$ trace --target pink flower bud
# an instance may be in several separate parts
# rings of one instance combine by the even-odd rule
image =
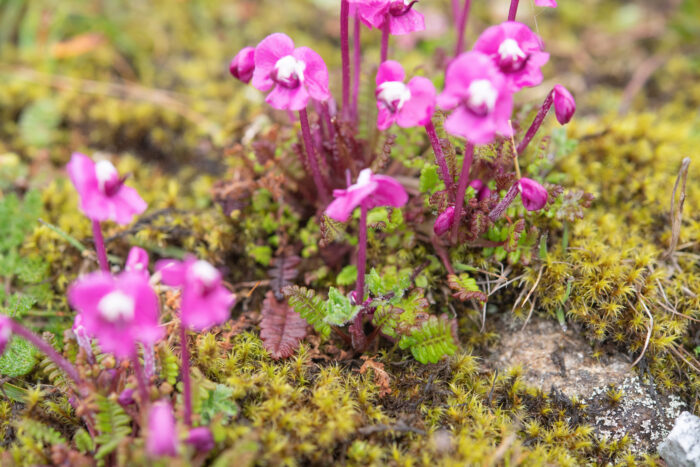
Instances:
[[[450,230],[454,222],[455,210],[455,206],[450,206],[443,211],[443,212],[439,214],[434,224],[434,232],[438,237]]]
[[[186,443],[190,444],[198,451],[203,452],[207,452],[214,448],[215,443],[211,432],[209,428],[205,427],[198,427],[190,430],[187,438],[186,439]]]
[[[162,400],[153,404],[148,417],[148,434],[146,446],[148,454],[153,457],[172,456],[177,455],[178,447],[178,443],[176,429],[176,423],[172,408],[169,402]]]
[[[232,60],[229,66],[229,70],[232,76],[244,83],[249,83],[252,78],[255,67],[254,56],[255,49],[252,47],[245,47],[238,52],[238,53]]]
[[[478,200],[482,201],[487,198],[491,195],[491,191],[486,184],[484,184],[480,179],[476,179],[470,182],[469,186],[475,189]]]
[[[12,335],[11,319],[5,316],[0,315],[0,355],[2,355]]]
[[[535,6],[556,8],[557,4],[556,0],[535,0],[534,4],[537,5]]]
[[[124,406],[132,404],[135,402],[133,397],[134,389],[130,388],[128,388],[123,391],[120,394],[117,399],[120,405]]]
[[[573,116],[576,110],[576,106],[575,99],[567,89],[560,85],[555,85],[553,89],[553,97],[556,117],[560,124],[563,125],[567,124]]]
[[[136,272],[142,274],[146,277],[149,277],[148,270],[149,260],[149,256],[147,252],[143,249],[139,247],[132,247],[128,255],[125,266],[125,272]]]
[[[547,190],[536,181],[523,177],[518,182],[517,186],[521,196],[524,207],[529,211],[535,211],[543,208],[547,202],[548,196]]]

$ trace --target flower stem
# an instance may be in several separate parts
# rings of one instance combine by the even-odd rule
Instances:
[[[149,343],[150,344],[142,344],[143,351],[144,365],[144,372],[147,379],[149,379],[155,375],[155,354],[153,345]]]
[[[96,252],[100,266],[101,270],[105,272],[109,272],[109,267],[104,240],[101,228],[101,225],[99,221],[94,220],[92,221],[93,231],[93,236],[95,247]]]
[[[366,264],[367,234],[367,220],[368,208],[363,204],[360,206],[361,210],[358,237],[357,275],[355,295],[356,303],[362,304],[364,297],[364,288]],[[350,328],[354,349],[363,348],[365,344],[366,338],[363,328],[363,312],[360,310]]]
[[[386,61],[388,57],[389,32],[390,31],[389,14],[387,14],[384,21],[382,29],[381,47],[380,64]]]
[[[455,215],[452,228],[451,236],[453,241],[456,241],[459,227],[463,210],[464,198],[469,180],[469,176],[474,152],[474,147],[472,143],[467,142],[461,171],[460,175],[455,203]]]
[[[184,417],[185,424],[191,427],[191,416],[192,408],[191,391],[190,370],[189,353],[186,329],[182,322],[180,328],[181,350],[181,370],[183,385]]]
[[[524,151],[539,129],[551,107],[553,103],[553,92],[550,92],[547,96],[537,114],[533,122],[527,131],[523,139],[519,144],[516,151],[518,155],[522,155]]]
[[[508,21],[515,21],[519,3],[519,0],[511,0],[508,18]]]
[[[75,366],[63,357],[48,343],[14,320],[10,320],[11,332],[25,339],[37,348],[56,364],[75,384],[79,390],[84,384]]]
[[[458,22],[457,27],[458,31],[458,35],[455,52],[455,56],[459,55],[463,52],[464,48],[464,39],[466,27],[468,20],[471,0],[465,0],[463,9],[461,11],[458,17]]]
[[[136,377],[138,386],[139,393],[141,401],[141,407],[145,407],[150,401],[150,399],[148,387],[148,383],[142,366],[139,360],[138,353],[138,348],[139,347],[135,346],[133,352],[132,359],[132,363],[134,367],[134,373]]]
[[[458,25],[458,21],[460,12],[460,0],[453,0],[451,1],[452,9],[452,14],[454,21],[454,25],[457,29]]]
[[[501,218],[506,210],[516,197],[519,192],[518,187],[518,182],[513,184],[504,197],[494,209],[489,214],[489,218],[494,222]]]
[[[349,4],[348,0],[341,0],[340,21],[341,56],[342,64],[342,98],[343,112],[347,115],[349,108],[350,74],[349,40]]]
[[[318,194],[325,206],[328,202],[328,194],[325,190],[318,163],[317,154],[313,142],[308,119],[308,115],[306,109],[299,110],[299,113],[303,138],[309,164],[311,168],[314,181],[315,182]]]
[[[354,63],[353,66],[353,93],[352,100],[353,98],[352,109],[353,118],[357,123],[358,113],[358,100],[360,84],[361,66],[361,46],[360,41],[361,27],[361,21],[357,12],[354,19],[353,44]]]
[[[424,126],[427,132],[438,164],[442,173],[442,178],[449,193],[452,193],[454,188],[454,182],[452,177],[449,172],[447,164],[439,139],[432,121],[430,121]]]

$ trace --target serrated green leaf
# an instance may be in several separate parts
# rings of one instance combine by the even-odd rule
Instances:
[[[25,375],[32,371],[36,363],[36,356],[37,352],[36,348],[23,339],[14,337],[0,358],[0,375],[10,377],[17,377]]]
[[[200,413],[204,424],[209,424],[216,415],[221,414],[225,416],[224,423],[237,415],[239,411],[238,405],[234,402],[233,397],[234,390],[227,386],[218,383],[215,388],[208,393],[208,397],[202,401]]]
[[[440,181],[437,171],[437,166],[430,164],[426,164],[423,168],[420,175],[419,182],[419,190],[422,192],[432,192],[436,190],[437,186]]]
[[[316,296],[314,291],[298,286],[288,286],[283,289],[283,292],[288,299],[289,305],[298,313],[324,338],[328,338],[331,331],[330,325],[324,320],[326,313],[326,304],[320,297]]]
[[[356,282],[357,278],[357,266],[353,265],[349,265],[344,267],[338,275],[336,279],[336,284],[343,286],[348,286]]]
[[[450,323],[445,319],[432,316],[419,327],[415,328],[409,336],[403,336],[399,342],[400,349],[409,349],[416,360],[424,364],[431,363],[436,363],[443,357],[447,355],[453,355],[457,348],[452,336]]]
[[[324,321],[329,324],[337,326],[342,326],[354,319],[357,314],[361,309],[361,307],[352,305],[349,298],[344,295],[334,287],[330,287],[328,299],[326,302],[326,314]]]

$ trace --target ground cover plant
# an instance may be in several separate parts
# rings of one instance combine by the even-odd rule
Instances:
[[[524,328],[537,315],[587,338],[592,359],[620,353],[653,391],[678,395],[689,410],[698,413],[700,332],[697,158],[699,98],[696,3],[687,0],[662,13],[652,5],[622,7],[613,2],[501,2],[316,1],[206,3],[137,5],[95,2],[87,12],[71,2],[62,5],[1,1],[0,75],[8,81],[0,90],[0,275],[0,344],[2,465],[138,465],[174,462],[184,465],[429,464],[653,464],[661,462],[653,450],[636,450],[628,437],[611,439],[594,427],[598,412],[626,397],[613,388],[593,407],[554,388],[526,385],[522,368],[495,368],[483,359],[498,341],[506,317]],[[607,56],[597,48],[602,40],[636,37]],[[626,56],[635,67],[620,71],[619,57]],[[153,34],[142,38],[145,17]]]

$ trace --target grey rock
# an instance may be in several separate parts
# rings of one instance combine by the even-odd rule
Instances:
[[[660,455],[667,463],[669,467],[700,467],[700,418],[684,410],[677,419],[673,428],[666,439],[660,444],[658,450]]]

